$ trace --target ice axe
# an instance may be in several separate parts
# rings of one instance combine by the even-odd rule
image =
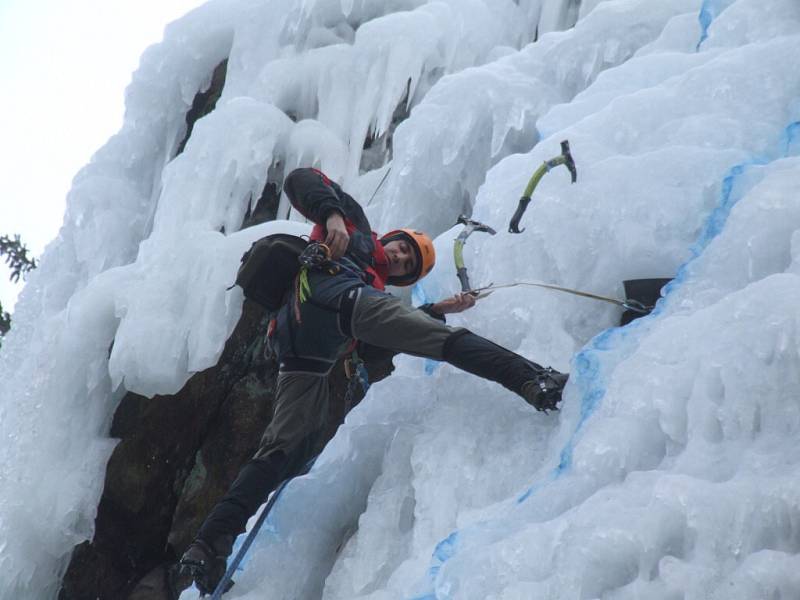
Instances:
[[[565,165],[571,174],[571,182],[575,183],[577,179],[577,173],[575,163],[571,154],[568,140],[561,141],[561,155],[546,161],[535,171],[528,184],[520,200],[517,208],[509,224],[509,233],[522,233],[524,229],[519,229],[519,223],[531,199],[531,197],[536,187],[545,174],[555,167],[561,165]]]
[[[463,248],[468,237],[474,232],[485,232],[495,236],[496,231],[489,226],[470,219],[464,215],[460,215],[456,224],[462,224],[465,226],[454,242],[454,255],[457,274],[461,284],[462,292],[467,292],[471,289],[463,256]]]

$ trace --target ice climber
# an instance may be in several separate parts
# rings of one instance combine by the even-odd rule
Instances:
[[[373,231],[360,205],[320,171],[302,167],[288,174],[283,187],[294,208],[315,223],[310,240],[325,243],[337,268],[313,270],[308,273],[309,295],[301,303],[295,293],[279,310],[269,340],[279,362],[274,415],[264,433],[257,453],[243,466],[227,493],[210,512],[176,569],[186,588],[191,578],[202,593],[212,593],[224,573],[236,536],[245,531],[246,523],[282,480],[296,475],[309,460],[326,420],[331,368],[356,341],[386,349],[447,362],[470,373],[501,384],[539,410],[556,409],[567,376],[541,366],[466,329],[446,326],[444,314],[463,311],[475,304],[475,298],[466,293],[416,310],[383,290],[385,285],[409,286],[429,273],[435,264],[433,241],[425,234],[409,229],[394,230],[379,238]]]

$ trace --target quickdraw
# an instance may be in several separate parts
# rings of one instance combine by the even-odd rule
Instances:
[[[310,242],[300,255],[298,259],[302,266],[313,269],[319,269],[327,267],[331,261],[331,250],[327,245],[321,242]]]
[[[334,275],[339,271],[339,266],[331,260],[331,250],[327,245],[321,242],[312,242],[303,250],[298,259],[301,266],[295,281],[293,309],[296,322],[301,324],[300,304],[305,302],[310,298],[312,291],[308,274],[310,270],[327,270],[329,274]]]

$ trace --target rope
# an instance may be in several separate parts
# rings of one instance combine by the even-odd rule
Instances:
[[[543,288],[567,293],[578,296],[593,299],[610,303],[641,314],[647,314],[652,310],[653,306],[646,306],[635,300],[626,299],[622,300],[570,288],[538,282],[529,282],[525,281],[499,285],[491,285],[470,290],[468,293],[479,295],[483,292],[490,292],[499,289],[510,288],[520,286],[527,286]]]
[[[368,208],[371,204],[371,203],[382,185],[388,176],[391,171],[391,166],[386,172],[380,182],[376,188],[367,204]]]
[[[317,457],[315,456],[295,475],[286,479],[277,487],[259,516],[251,531],[247,535],[242,545],[226,570],[226,572],[218,584],[211,596],[211,600],[220,600],[223,594],[232,586],[231,579],[237,569],[244,558],[267,518],[270,512],[286,487],[295,477],[299,477],[308,473],[313,465]]]

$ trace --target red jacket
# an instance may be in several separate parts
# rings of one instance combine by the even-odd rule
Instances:
[[[291,203],[302,215],[315,223],[310,237],[311,241],[324,241],[326,237],[325,223],[332,212],[336,211],[342,214],[350,239],[344,258],[361,270],[366,283],[380,290],[384,290],[388,276],[388,260],[376,233],[372,231],[369,223],[360,205],[339,186],[318,170],[309,168],[301,168],[293,171],[286,177],[284,188]]]
[[[371,265],[367,265],[363,268],[372,278],[368,283],[377,289],[384,290],[388,276],[388,272],[389,264],[383,246],[378,240],[378,236],[375,232],[371,232],[373,247],[372,257],[373,261]],[[310,235],[310,240],[315,241],[324,241],[327,236],[327,232],[324,226],[319,224],[315,224]],[[344,220],[346,228],[352,239],[353,235],[358,231],[355,225],[345,215]]]

